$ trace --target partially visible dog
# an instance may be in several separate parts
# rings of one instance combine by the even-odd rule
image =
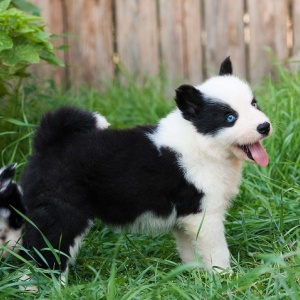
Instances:
[[[225,237],[223,221],[230,199],[238,193],[243,161],[247,160],[265,167],[268,163],[268,156],[260,141],[270,134],[272,129],[269,119],[259,108],[254,95],[247,83],[232,75],[232,64],[228,57],[221,65],[220,74],[195,87],[188,85],[181,85],[176,91],[175,101],[178,107],[154,126],[140,126],[132,129],[118,130],[107,129],[108,124],[104,117],[74,108],[65,107],[45,115],[35,134],[33,154],[30,158],[23,176],[24,202],[28,210],[28,218],[38,226],[54,248],[74,258],[82,239],[87,232],[94,218],[99,218],[107,224],[120,230],[141,233],[156,233],[173,231],[176,238],[178,249],[183,262],[193,261],[198,253],[209,270],[215,266],[223,269],[230,268],[230,256]],[[65,255],[61,255],[58,261],[48,248],[40,232],[28,224],[23,244],[29,249],[36,249],[41,253],[35,257],[41,266],[66,270],[69,260]]]
[[[0,244],[1,246],[5,245],[8,249],[18,252],[18,248],[16,247],[17,243],[22,243],[22,237],[23,223],[24,223],[23,219],[20,215],[16,210],[17,210],[24,214],[25,210],[24,206],[22,202],[22,192],[20,188],[13,178],[15,171],[16,164],[11,164],[0,169]],[[0,251],[0,257],[5,257],[8,255],[8,251],[4,249],[5,250]]]

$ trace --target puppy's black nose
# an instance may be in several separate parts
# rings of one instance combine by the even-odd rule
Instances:
[[[270,123],[266,122],[263,123],[258,125],[257,130],[260,134],[264,135],[268,135],[268,134],[270,131]]]

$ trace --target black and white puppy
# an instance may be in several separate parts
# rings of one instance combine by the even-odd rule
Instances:
[[[22,192],[20,188],[17,183],[13,181],[13,178],[15,171],[16,164],[11,164],[0,169],[0,245],[5,246],[9,249],[17,252],[19,250],[16,246],[17,243],[22,243],[22,231],[24,222],[22,217],[18,214],[16,210],[17,210],[24,214],[25,210],[24,206],[22,202]],[[4,248],[5,249],[0,250],[0,257],[5,257],[8,255],[8,251]]]
[[[232,197],[237,194],[244,160],[251,161],[263,166],[268,165],[268,156],[261,143],[262,139],[271,133],[272,128],[269,120],[258,106],[253,93],[247,83],[232,75],[231,61],[228,57],[221,65],[219,76],[213,77],[197,87],[182,85],[176,91],[175,101],[178,107],[154,126],[140,126],[132,129],[118,130],[107,129],[108,124],[104,117],[77,109],[65,107],[44,116],[34,138],[34,150],[23,176],[24,202],[28,210],[28,216],[37,226],[55,248],[74,258],[81,241],[87,232],[94,218],[99,218],[104,222],[119,230],[140,233],[159,233],[173,231],[176,238],[178,249],[183,262],[193,261],[197,253],[209,269],[215,266],[222,268],[230,268],[230,256],[224,233],[224,215]],[[59,262],[48,249],[39,231],[28,224],[24,239],[26,248],[39,250],[45,260],[35,257],[43,267],[66,269],[68,265],[68,258],[61,254]]]

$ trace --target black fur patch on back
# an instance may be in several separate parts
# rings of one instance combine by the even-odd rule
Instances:
[[[103,221],[113,224],[120,225],[132,222],[142,213],[150,211],[162,217],[170,215],[174,206],[179,216],[199,212],[200,202],[202,195],[193,185],[187,182],[177,163],[176,153],[167,148],[157,149],[146,135],[153,128],[147,127],[139,127],[132,130],[92,130],[88,132],[76,135],[60,147],[55,147],[44,156],[35,155],[31,157],[29,166],[23,176],[24,196],[24,201],[27,206],[37,205],[40,200],[36,200],[35,196],[29,194],[34,193],[41,197],[45,190],[50,190],[54,197],[73,206],[78,207],[92,217],[100,217]],[[52,199],[47,197],[44,201],[51,205]]]

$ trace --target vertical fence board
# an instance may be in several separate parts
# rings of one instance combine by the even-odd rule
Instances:
[[[41,11],[41,15],[46,25],[45,31],[57,35],[56,37],[51,40],[55,48],[64,44],[64,41],[62,36],[63,32],[63,15],[62,11],[61,0],[42,0],[44,1],[36,0],[31,0],[31,2],[38,7]],[[50,66],[45,62],[41,61],[40,65],[32,66],[32,70],[39,78],[43,79],[54,78],[55,82],[60,86],[65,80],[65,69],[61,67]],[[63,62],[65,53],[62,51],[56,51],[56,54]]]
[[[204,2],[205,10],[205,19],[206,41],[206,66],[208,75],[214,74],[219,71],[219,67],[222,61],[228,56],[230,56],[233,63],[234,73],[239,76],[246,77],[246,56],[244,36],[244,25],[243,21],[244,9],[243,1],[239,0],[234,2],[230,0],[207,0]]]
[[[161,62],[166,74],[167,79],[171,81],[170,85],[169,90],[173,88],[178,83],[179,79],[184,77],[183,46],[183,27],[182,0],[159,0],[159,10],[160,14],[159,18],[160,22],[160,33],[161,55]]]
[[[195,85],[200,83],[202,79],[202,49],[201,36],[202,32],[201,23],[201,9],[199,0],[184,0],[182,11],[183,11],[183,43],[184,41],[183,50],[184,60],[183,64],[184,78],[188,79],[189,83]]]
[[[292,15],[292,19],[294,35],[293,37],[294,41],[292,53],[294,56],[298,56],[299,58],[300,52],[300,0],[293,0],[293,2],[292,9],[293,7]]]
[[[77,85],[81,83],[85,83],[96,88],[103,86],[105,82],[113,77],[114,70],[113,57],[113,36],[112,13],[112,0],[91,0],[87,1],[81,0],[74,1],[70,0],[66,0],[68,15],[69,51],[69,57],[70,79],[71,83]]]
[[[261,80],[263,76],[267,76],[271,75],[272,65],[271,61],[266,52],[266,46],[270,48],[277,58],[282,60],[287,58],[288,54],[287,41],[286,43],[287,35],[286,27],[287,25],[287,0],[281,0],[272,1],[264,0],[248,0],[248,4],[250,20],[250,33],[251,39],[249,47],[250,69],[250,79],[252,83],[257,83]]]
[[[159,57],[158,34],[158,30],[156,10],[156,1],[150,0],[141,0],[139,1],[125,0],[115,2],[116,8],[116,24],[117,44],[118,54],[121,62],[129,72],[131,75],[139,77],[139,81],[141,81],[145,75],[157,75],[159,71]]]

